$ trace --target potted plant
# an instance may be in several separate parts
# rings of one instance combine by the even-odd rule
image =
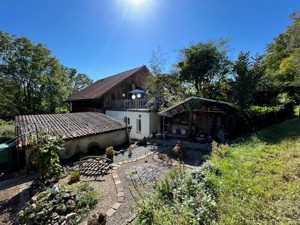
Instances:
[[[76,182],[80,180],[80,172],[76,170],[77,171],[72,171],[69,176],[70,182]]]
[[[107,148],[106,149],[105,154],[107,158],[111,159],[112,161],[115,153],[115,152],[112,146],[111,146]]]

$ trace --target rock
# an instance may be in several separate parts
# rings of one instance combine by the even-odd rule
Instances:
[[[36,195],[32,197],[31,200],[32,202],[36,202],[37,200],[37,196]]]
[[[61,195],[62,199],[66,200],[66,199],[70,198],[70,194],[65,192],[64,191]]]
[[[76,207],[76,202],[75,201],[70,199],[70,200],[67,201],[66,206],[67,210],[69,211],[73,211]]]
[[[36,209],[37,206],[34,202],[31,206],[33,210]]]
[[[77,215],[78,214],[73,212],[68,214],[67,214],[65,218],[66,218],[67,222],[68,221],[75,218]]]
[[[88,219],[87,225],[104,225],[106,224],[106,220],[107,218],[105,214],[101,213],[99,213],[98,217],[96,214],[92,215],[92,217]]]

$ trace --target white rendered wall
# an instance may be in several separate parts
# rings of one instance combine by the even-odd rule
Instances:
[[[133,126],[132,127],[130,134],[130,138],[137,139],[143,139],[143,137],[149,137],[151,133],[156,132],[157,132],[157,117],[158,119],[157,113],[149,112],[129,111],[120,111],[106,110],[106,115],[107,115],[123,122],[125,117],[129,118],[130,122],[131,123],[127,125]],[[137,118],[138,120],[140,115],[141,123],[141,132],[137,132]]]

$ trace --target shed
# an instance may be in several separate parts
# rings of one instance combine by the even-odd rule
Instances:
[[[234,132],[236,124],[236,115],[237,109],[232,103],[197,97],[191,97],[159,113],[160,119],[160,130],[166,137],[183,138],[195,138],[195,140],[200,142],[207,141],[207,137],[211,137],[221,139],[220,132],[231,134]]]
[[[25,136],[18,141],[17,147],[26,149],[26,158],[27,162],[36,138],[36,134],[42,130],[44,130],[51,136],[62,137],[65,141],[65,150],[59,154],[60,158],[67,159],[78,153],[85,153],[92,147],[105,148],[109,146],[121,145],[128,142],[128,136],[126,123],[119,121],[104,114],[95,112],[83,112],[79,113],[54,114],[32,115],[24,115],[16,116],[15,120],[16,122],[16,135],[17,137],[30,132],[30,135]]]

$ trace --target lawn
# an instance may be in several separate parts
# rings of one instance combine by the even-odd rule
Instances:
[[[210,175],[213,182],[219,189],[219,200],[217,206],[217,219],[216,224],[299,224],[300,218],[300,119],[296,118],[264,129],[258,132],[243,138],[239,139],[236,143],[229,146],[222,146],[213,152],[210,161],[218,165],[222,172],[221,176]]]

